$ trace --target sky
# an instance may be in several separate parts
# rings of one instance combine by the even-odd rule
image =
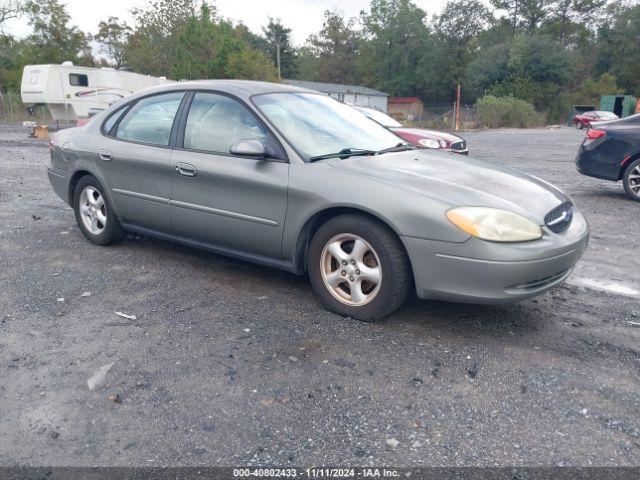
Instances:
[[[241,21],[256,33],[261,33],[261,27],[267,24],[269,16],[281,19],[283,24],[292,29],[293,42],[298,46],[302,45],[310,34],[320,30],[324,11],[337,9],[349,17],[358,15],[360,11],[368,8],[370,0],[214,0],[219,15],[237,21]],[[131,8],[142,7],[147,4],[147,0],[66,0],[65,2],[72,19],[72,23],[85,32],[96,33],[98,22],[112,16],[116,16],[131,23]],[[447,0],[414,0],[415,4],[426,11],[429,19],[435,13],[439,13]],[[25,19],[10,22],[6,29],[6,32],[22,38],[30,32]]]

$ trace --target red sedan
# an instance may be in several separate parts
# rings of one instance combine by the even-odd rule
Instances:
[[[354,107],[374,121],[385,127],[406,141],[415,146],[421,148],[428,148],[468,155],[468,148],[465,140],[455,135],[443,132],[417,128],[406,127],[391,117],[380,111],[371,108],[361,107]]]
[[[576,128],[581,129],[585,127],[591,127],[591,122],[597,122],[614,120],[619,118],[616,114],[606,111],[589,111],[573,116],[573,122]]]

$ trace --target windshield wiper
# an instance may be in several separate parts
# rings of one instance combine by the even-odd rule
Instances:
[[[416,149],[413,145],[406,143],[401,142],[394,146],[383,149],[376,152],[376,155],[379,155],[387,153],[404,151],[408,150],[412,150]]]
[[[353,156],[359,156],[374,155],[378,153],[374,150],[353,148],[344,148],[338,152],[320,155],[314,156],[309,159],[310,162],[331,158],[337,157],[342,159],[347,158]]]

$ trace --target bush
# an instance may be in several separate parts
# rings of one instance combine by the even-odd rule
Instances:
[[[536,111],[533,105],[525,101],[517,99],[512,96],[498,97],[491,95],[485,95],[476,102],[478,121],[479,125],[491,128],[509,127],[522,128],[528,128],[542,125],[544,123],[542,115]]]

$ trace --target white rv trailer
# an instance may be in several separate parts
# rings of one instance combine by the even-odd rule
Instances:
[[[118,70],[111,68],[97,68],[76,66],[71,62],[65,62],[59,65],[54,64],[46,65],[28,65],[24,67],[21,88],[22,102],[28,106],[47,105],[54,120],[71,121],[88,117],[90,109],[103,109],[124,97],[140,89],[169,82],[166,78],[139,74],[124,70]]]

